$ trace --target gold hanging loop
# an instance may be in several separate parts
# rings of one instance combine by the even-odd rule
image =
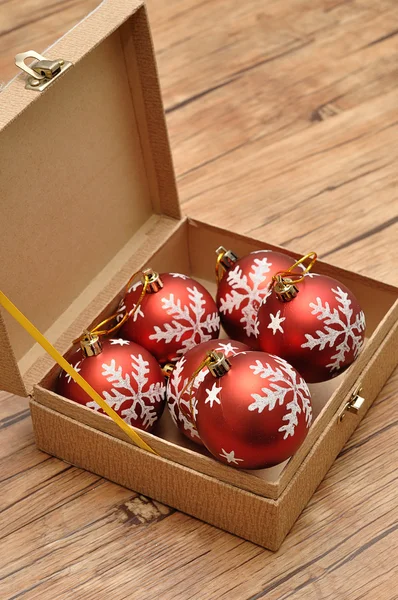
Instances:
[[[129,280],[126,286],[124,296],[125,297],[129,290],[131,285],[138,275],[142,276],[143,287],[139,298],[133,309],[128,312],[117,311],[110,316],[106,318],[96,325],[89,331],[85,331],[81,336],[73,340],[73,344],[80,343],[87,334],[95,335],[99,337],[112,335],[114,333],[119,330],[126,321],[133,316],[140,306],[152,281],[150,273],[140,270],[135,272]],[[117,321],[114,325],[108,328],[107,325],[114,322]],[[123,315],[119,321],[117,320],[120,315]]]
[[[122,313],[116,312],[96,325],[89,331],[85,330],[82,335],[77,338],[73,340],[73,344],[80,343],[88,334],[93,335],[100,337],[110,335],[119,330],[126,320],[127,320],[128,316],[125,312],[122,319],[110,328],[103,328],[109,324],[116,320],[117,322],[117,318]]]
[[[276,283],[284,278],[289,278],[290,282],[295,284],[300,283],[304,280],[305,276],[312,268],[317,260],[317,254],[314,252],[310,252],[303,256],[290,267],[287,270],[276,273],[272,278],[273,282]],[[304,270],[299,273],[293,273],[293,270],[303,263],[308,260],[311,260],[307,266]]]

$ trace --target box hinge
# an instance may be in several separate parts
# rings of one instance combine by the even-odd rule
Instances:
[[[360,395],[362,392],[362,388],[358,388],[355,392],[353,392],[349,401],[348,401],[340,412],[338,418],[340,422],[343,420],[347,412],[350,412],[357,415],[359,411],[365,401],[364,397]]]
[[[25,88],[30,90],[41,91],[45,90],[50,84],[69,68],[72,66],[72,63],[61,59],[52,60],[47,58],[32,50],[17,54],[15,58],[15,64],[22,70],[29,75],[26,81]],[[25,62],[25,60],[31,58],[37,59],[29,67]]]

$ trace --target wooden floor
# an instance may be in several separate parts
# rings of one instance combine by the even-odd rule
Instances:
[[[397,189],[398,141],[398,5],[396,0],[152,0],[148,2],[182,203],[188,214],[303,252],[314,250],[333,263],[397,285],[398,194]],[[28,599],[253,600],[262,598],[284,600],[392,600],[398,598],[398,503],[397,466],[398,374],[397,370],[325,479],[278,553],[274,554],[151,501],[35,450],[27,400],[3,395],[0,405],[0,510],[0,599]],[[6,81],[16,73],[12,57],[21,50],[42,50],[97,5],[97,0],[0,0],[0,80]]]

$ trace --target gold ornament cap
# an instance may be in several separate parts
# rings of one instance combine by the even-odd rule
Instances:
[[[277,276],[275,284],[273,288],[279,299],[283,302],[288,302],[295,298],[299,292],[299,290],[292,280],[292,279],[288,278],[284,278],[280,276]]]
[[[85,356],[90,357],[96,356],[102,353],[102,346],[100,338],[97,334],[86,331],[83,336],[80,340],[80,345]]]
[[[150,268],[142,271],[143,275],[142,281],[143,283],[147,282],[147,293],[155,293],[159,291],[163,288],[163,282],[157,272]]]
[[[166,363],[162,368],[162,372],[166,379],[170,379],[171,376],[175,368],[175,364],[171,363]]]
[[[228,359],[223,353],[215,351],[209,351],[208,356],[209,362],[208,360],[207,366],[210,372],[215,378],[219,378],[229,372],[231,365]]]
[[[228,270],[237,262],[238,258],[232,250],[227,250],[224,246],[220,246],[216,251],[217,256],[219,256],[219,264],[221,264],[225,270]]]

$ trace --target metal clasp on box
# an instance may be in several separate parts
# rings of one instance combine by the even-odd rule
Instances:
[[[363,391],[361,387],[354,392],[352,394],[350,399],[345,405],[339,414],[338,419],[340,423],[343,420],[347,412],[350,412],[354,414],[358,414],[359,410],[363,405],[365,401],[364,397],[360,395]]]
[[[52,60],[45,57],[36,52],[33,50],[17,54],[15,58],[15,64],[22,70],[29,75],[26,82],[25,88],[37,91],[43,91],[60,75],[73,65],[72,63],[62,59]],[[35,60],[30,67],[25,63],[25,59],[34,58]]]

